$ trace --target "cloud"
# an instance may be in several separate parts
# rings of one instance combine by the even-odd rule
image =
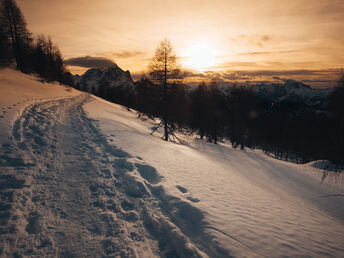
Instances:
[[[245,42],[251,45],[262,47],[264,46],[264,43],[268,43],[266,42],[271,41],[274,39],[276,39],[276,36],[274,35],[260,34],[240,34],[238,37],[234,38],[229,38],[230,41],[235,42]]]
[[[112,56],[116,58],[131,58],[141,56],[145,54],[145,52],[139,51],[122,51],[120,52],[115,52],[111,53],[111,57]]]
[[[184,71],[184,77],[189,81],[206,81],[215,79],[222,84],[225,83],[230,83],[237,82],[250,84],[254,83],[271,82],[290,80],[295,80],[303,82],[315,87],[328,87],[332,85],[337,76],[340,71],[339,69],[310,70],[305,69],[299,70],[259,70],[251,71],[253,70],[219,71],[206,71],[202,72],[188,71]]]
[[[72,58],[65,60],[65,64],[72,66],[77,66],[87,68],[92,68],[109,67],[115,65],[115,63],[110,59],[101,57],[97,57],[85,56],[83,57],[78,57]]]
[[[280,54],[287,54],[297,52],[299,52],[299,50],[288,50],[284,51],[270,51],[272,52],[264,51],[249,52],[245,52],[237,54],[237,55],[241,56],[245,55],[243,56],[252,55],[263,55]]]
[[[262,41],[267,41],[271,40],[271,36],[266,35],[262,35],[261,38]]]

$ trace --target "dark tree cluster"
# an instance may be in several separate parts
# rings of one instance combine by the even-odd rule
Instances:
[[[99,86],[97,90],[94,88],[91,89],[91,93],[102,98],[107,100],[127,107],[128,111],[132,105],[133,100],[134,96],[133,90],[135,90],[131,87],[126,87],[126,85],[124,85],[117,87],[110,87],[108,83],[106,81],[99,85]],[[81,89],[86,88],[88,88],[81,85]]]
[[[244,149],[245,147],[258,148],[278,159],[299,163],[304,163],[316,160],[328,160],[339,166],[344,166],[344,113],[344,86],[338,86],[328,98],[322,109],[302,103],[294,102],[271,102],[256,95],[248,87],[238,87],[234,86],[226,89],[219,89],[215,82],[207,84],[202,82],[198,87],[192,89],[180,83],[166,83],[166,96],[164,96],[164,87],[145,78],[135,82],[135,89],[122,88],[120,95],[114,91],[106,93],[111,95],[104,98],[137,110],[139,115],[154,118],[166,119],[168,127],[172,130],[192,134],[196,133],[200,138],[212,143],[217,143],[225,138],[229,140],[234,148]]]
[[[14,0],[0,0],[0,65],[5,66],[15,62],[18,70],[27,73],[35,73],[50,82],[57,81],[65,84],[72,85],[73,81],[71,75],[66,69],[59,49],[52,43],[51,39],[40,36],[34,38],[28,29],[26,22],[22,13]]]

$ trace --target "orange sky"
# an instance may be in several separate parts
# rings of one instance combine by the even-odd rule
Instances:
[[[320,70],[344,67],[344,0],[290,0],[286,1],[266,0],[213,0],[209,1],[199,0],[92,0],[88,1],[84,0],[17,0],[32,32],[50,35],[59,47],[66,59],[85,56],[100,57],[111,59],[124,69],[136,73],[145,69],[159,41],[167,37],[172,43],[184,66],[189,69],[200,69],[195,63],[209,63],[209,66],[202,64],[201,71],[255,71],[270,70],[277,71],[300,70]],[[202,51],[212,53],[204,60],[198,60],[196,56]],[[84,71],[79,67],[69,67],[74,73]]]

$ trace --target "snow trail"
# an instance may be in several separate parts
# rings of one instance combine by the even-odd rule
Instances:
[[[0,154],[0,164],[2,171],[0,178],[1,213],[0,238],[2,245],[0,253],[6,256],[14,255],[54,257],[111,257],[115,256],[128,257],[207,257],[230,256],[229,252],[218,247],[204,232],[203,214],[196,208],[185,202],[167,195],[159,183],[161,179],[156,170],[138,158],[132,157],[124,151],[107,143],[106,139],[97,127],[97,121],[88,118],[82,107],[91,98],[86,93],[73,97],[68,97],[36,103],[29,106],[24,110],[13,124],[12,137],[4,144]]]

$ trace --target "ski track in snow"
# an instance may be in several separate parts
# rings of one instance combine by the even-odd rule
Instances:
[[[30,105],[22,112],[13,125],[12,135],[0,150],[0,165],[1,169],[0,182],[0,239],[2,244],[0,254],[8,256],[71,257],[190,257],[229,257],[230,253],[217,245],[205,232],[205,225],[202,212],[188,203],[176,197],[167,196],[160,184],[161,178],[155,169],[136,157],[132,157],[126,152],[107,143],[106,138],[97,127],[97,121],[87,118],[82,106],[91,98],[84,93],[79,96],[39,102]],[[180,186],[178,190],[188,191]]]

